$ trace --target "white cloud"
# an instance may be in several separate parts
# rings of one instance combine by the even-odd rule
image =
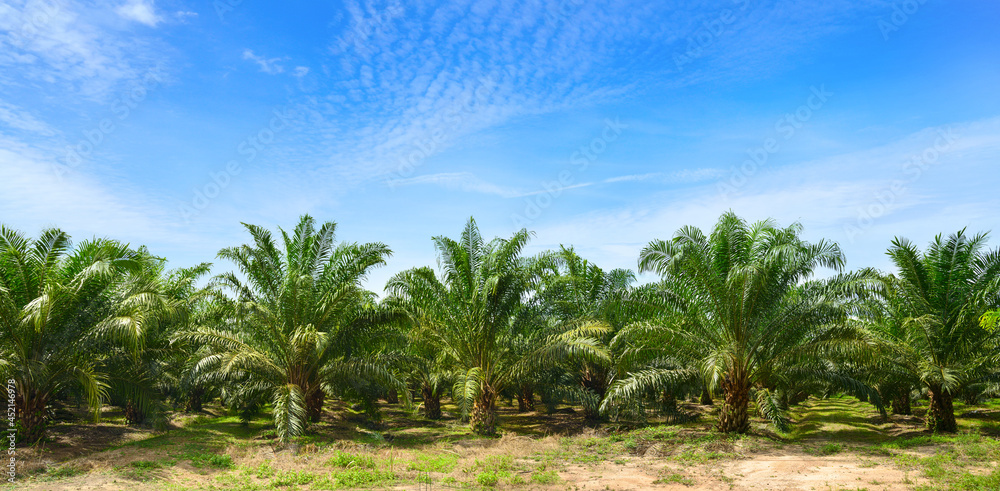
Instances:
[[[63,226],[80,240],[95,234],[148,245],[151,241],[172,242],[185,235],[171,222],[176,223],[165,210],[159,208],[148,194],[133,191],[127,183],[114,183],[104,179],[99,181],[78,170],[60,175],[54,161],[38,150],[11,139],[0,136],[0,217],[16,217],[18,227],[27,233],[34,233],[39,229],[49,226]]]
[[[309,73],[309,68],[304,66],[296,66],[292,74],[293,76],[298,77],[303,77]]]
[[[670,238],[679,227],[690,224],[708,231],[724,211],[733,210],[749,221],[771,217],[783,224],[802,221],[807,240],[826,238],[840,243],[847,253],[850,268],[869,267],[890,268],[884,253],[893,236],[905,236],[922,245],[938,233],[952,233],[965,226],[974,231],[1000,230],[1000,220],[994,211],[1000,207],[1000,181],[994,168],[1000,157],[1000,117],[951,127],[958,137],[949,148],[925,162],[919,175],[911,159],[924,155],[948,128],[929,128],[879,147],[763,171],[752,177],[739,192],[725,199],[714,183],[679,192],[649,194],[631,200],[631,204],[617,209],[595,211],[568,216],[541,217],[533,228],[539,233],[531,246],[539,250],[563,244],[578,244],[581,253],[604,267],[634,267],[640,248],[654,238]],[[1000,236],[993,236],[994,245]]]
[[[280,57],[272,58],[268,58],[257,55],[250,49],[245,49],[243,53],[243,60],[249,60],[257,64],[262,72],[269,74],[279,74],[284,72],[284,68],[279,63],[285,59]]]
[[[703,168],[701,169],[685,169],[680,171],[667,173],[661,172],[619,176],[606,179],[601,182],[607,183],[626,182],[637,182],[651,181],[670,184],[687,183],[696,183],[720,178],[726,173],[719,169],[711,169]]]
[[[37,119],[31,114],[16,106],[12,105],[0,100],[0,123],[3,123],[12,128],[38,134],[42,136],[52,136],[56,134],[55,130],[45,123]]]
[[[464,172],[457,173],[443,173],[423,175],[410,178],[400,179],[392,181],[393,186],[407,186],[425,184],[436,185],[450,189],[494,195],[506,198],[518,197],[524,195],[515,189],[498,186],[483,180],[470,173]]]
[[[156,14],[154,5],[152,1],[140,0],[129,0],[114,10],[123,18],[144,24],[154,28],[162,20],[160,16]]]
[[[40,84],[49,87],[72,102],[77,98],[106,102],[109,95],[123,84],[138,79],[155,58],[162,62],[163,56],[150,56],[150,40],[134,33],[122,33],[109,26],[106,17],[116,9],[110,5],[82,6],[67,2],[27,1],[29,2],[0,4],[0,84],[15,87]],[[140,7],[129,11],[145,21],[156,22]]]

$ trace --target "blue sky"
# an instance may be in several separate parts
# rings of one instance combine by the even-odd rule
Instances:
[[[508,235],[522,226],[536,232],[532,252],[567,244],[605,268],[634,267],[640,247],[689,223],[707,229],[728,208],[747,218],[803,222],[806,238],[840,241],[851,268],[889,266],[884,252],[893,236],[906,236],[923,246],[939,232],[999,230],[1000,96],[1000,5],[982,1],[792,1],[644,2],[623,1],[365,2],[155,1],[2,0],[0,4],[0,222],[34,235],[45,226],[60,226],[79,240],[97,235],[145,245],[180,267],[213,260],[218,249],[246,241],[240,222],[291,228],[302,213],[337,222],[340,240],[387,242],[395,252],[392,261],[370,279],[375,291],[397,270],[435,263],[432,235],[456,236],[471,215],[487,235]]]

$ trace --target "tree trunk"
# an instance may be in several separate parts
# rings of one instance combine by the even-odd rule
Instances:
[[[891,410],[893,414],[902,415],[912,415],[912,412],[910,396],[910,391],[907,387],[906,389],[898,389],[891,399]]]
[[[424,384],[422,387],[422,396],[424,403],[424,407],[425,417],[432,420],[436,420],[441,419],[441,405],[440,394],[435,391],[429,384]]]
[[[703,389],[700,398],[700,404],[705,405],[711,406],[714,402],[710,391],[707,385],[703,387]]]
[[[386,402],[390,404],[398,404],[399,402],[398,392],[395,390],[391,390],[387,392],[386,397]]]
[[[957,433],[957,423],[955,419],[952,399],[952,395],[940,387],[931,387],[929,391],[930,393],[930,402],[926,419],[927,427],[933,432]]]
[[[720,412],[718,428],[720,432],[729,433],[747,433],[750,427],[748,410],[749,406],[749,400],[750,384],[746,374],[738,370],[733,370],[725,376],[722,382],[722,388],[724,395],[723,405]]]
[[[521,413],[530,412],[535,410],[534,394],[531,386],[522,385],[517,395],[518,405],[518,412]]]
[[[323,407],[325,400],[325,394],[323,390],[319,388],[315,388],[313,391],[309,392],[306,398],[307,413],[308,419],[311,423],[316,423],[321,420]]]
[[[492,436],[496,434],[497,419],[496,394],[488,390],[484,390],[475,400],[470,417],[470,426],[473,432],[479,435]]]
[[[969,388],[966,388],[963,392],[963,400],[966,405],[974,405],[978,403],[980,394],[976,391]]]
[[[677,402],[674,393],[671,391],[663,391],[661,395],[660,400],[661,411],[666,414],[672,415],[677,413]]]
[[[146,418],[145,413],[135,401],[128,400],[125,405],[124,409],[125,425],[138,425],[144,422]]]
[[[20,425],[18,440],[30,443],[34,443],[38,441],[44,436],[48,421],[47,414],[47,395],[31,389],[25,391],[23,385],[18,384],[15,396],[15,406],[17,414],[17,419]]]
[[[805,391],[798,391],[791,395],[789,402],[789,406],[797,406],[807,400],[809,396],[809,393]]]
[[[192,388],[189,393],[187,401],[185,405],[185,412],[189,413],[194,412],[201,412],[203,408],[203,403],[202,398],[205,391],[203,388],[197,387],[199,388]]]

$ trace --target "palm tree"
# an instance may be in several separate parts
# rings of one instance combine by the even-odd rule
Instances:
[[[152,285],[143,281],[141,272],[151,257],[112,240],[96,239],[80,243],[74,248],[67,233],[57,229],[45,229],[37,239],[32,240],[13,230],[0,225],[0,376],[16,382],[16,408],[23,439],[32,443],[42,437],[48,421],[46,409],[60,391],[77,389],[85,396],[96,420],[106,393],[106,374],[102,369],[102,353],[96,349],[100,344],[120,347],[131,353],[137,353],[143,343],[147,327],[155,321],[164,304],[164,299]]]
[[[882,359],[881,371],[920,382],[931,396],[926,423],[931,431],[957,432],[952,401],[955,394],[973,384],[995,381],[1000,373],[997,368],[1000,349],[1000,330],[992,329],[989,312],[1000,304],[1000,251],[984,251],[988,236],[984,234],[969,237],[963,230],[948,237],[937,236],[924,254],[906,239],[896,238],[887,253],[898,270],[898,276],[885,277],[881,301],[884,313],[873,318],[871,334],[886,355]]]
[[[167,398],[172,397],[176,399],[182,397],[182,381],[189,367],[187,362],[191,355],[185,343],[173,342],[174,335],[188,327],[191,312],[205,295],[205,291],[196,287],[195,282],[210,271],[210,263],[203,263],[194,267],[164,272],[165,259],[152,258],[144,262],[145,266],[140,274],[136,274],[125,284],[126,288],[160,292],[163,314],[147,324],[142,345],[135,351],[106,342],[99,346],[103,361],[102,365],[107,374],[108,393],[111,403],[124,407],[126,424],[137,424],[145,422],[150,415],[156,416],[155,424],[163,424],[163,404]]]
[[[846,325],[843,303],[852,289],[857,289],[867,274],[841,275],[822,281],[809,279],[821,265],[840,272],[845,262],[838,245],[824,241],[813,244],[800,239],[801,225],[779,228],[771,219],[749,225],[730,211],[722,216],[709,237],[695,227],[679,228],[672,241],[654,240],[640,252],[639,270],[660,273],[661,283],[641,291],[647,298],[642,302],[659,310],[655,319],[634,324],[622,330],[612,342],[612,349],[621,354],[618,362],[631,374],[613,384],[603,405],[604,411],[627,405],[648,392],[672,392],[699,382],[706,374],[711,384],[720,387],[724,397],[718,424],[719,431],[745,433],[750,429],[748,408],[754,388],[758,411],[783,431],[787,426],[782,400],[774,392],[783,380],[819,379],[839,385],[880,405],[877,393],[822,361],[825,353],[861,350],[858,330]]]
[[[218,257],[235,263],[240,273],[228,272],[216,277],[217,285],[233,297],[218,296],[219,307],[226,313],[217,324],[200,327],[183,337],[207,346],[207,354],[195,366],[195,375],[218,382],[227,382],[230,395],[244,410],[271,403],[277,432],[283,442],[304,432],[307,422],[319,422],[326,395],[350,392],[361,384],[371,383],[394,389],[403,387],[376,358],[377,350],[395,316],[377,303],[375,295],[363,289],[361,282],[373,268],[384,264],[391,251],[382,243],[335,245],[335,222],[326,222],[317,229],[313,218],[305,214],[290,235],[282,229],[280,247],[265,228],[244,223],[254,243],[220,250]]]
[[[470,218],[459,241],[440,236],[432,239],[439,254],[440,280],[431,268],[416,268],[397,274],[387,284],[386,291],[405,307],[420,330],[422,338],[442,354],[444,364],[458,372],[452,391],[464,410],[471,408],[470,425],[474,432],[485,435],[495,434],[497,423],[496,401],[500,393],[515,384],[533,368],[572,356],[598,360],[607,358],[587,329],[577,329],[545,338],[528,352],[521,350],[520,340],[531,325],[518,319],[538,277],[538,266],[520,254],[531,236],[524,228],[508,239],[497,238],[487,243],[483,239],[474,220]]]
[[[552,263],[544,270],[536,302],[543,313],[542,318],[551,320],[564,329],[584,325],[602,326],[608,331],[598,339],[606,346],[614,335],[629,322],[634,313],[628,304],[628,291],[635,279],[634,272],[623,269],[617,269],[606,272],[595,264],[584,259],[571,247],[562,246],[548,256]],[[604,363],[581,361],[570,367],[571,384],[563,390],[572,398],[582,404],[586,420],[597,420],[601,418],[600,404],[615,376],[614,366],[609,360]]]

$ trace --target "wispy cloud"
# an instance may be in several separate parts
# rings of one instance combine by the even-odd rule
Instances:
[[[53,136],[57,132],[47,124],[37,119],[30,113],[18,107],[0,100],[0,122],[10,128],[21,130],[43,136]]]
[[[788,51],[786,32],[799,48],[832,32],[825,25],[880,4],[840,2],[815,9],[803,9],[787,1],[735,2],[728,7],[749,6],[703,56],[681,73],[672,65],[672,56],[687,49],[688,40],[725,7],[683,6],[628,0],[567,1],[546,3],[527,0],[501,4],[452,3],[428,5],[382,0],[350,0],[345,3],[345,15],[333,25],[339,31],[331,41],[318,87],[298,100],[310,117],[311,133],[302,135],[303,160],[322,160],[332,179],[350,185],[360,180],[409,178],[432,157],[475,133],[526,116],[595,105],[640,94],[644,87],[688,84],[723,73],[753,76],[756,69],[774,70],[772,53]],[[664,176],[678,182],[697,182],[702,176]]]
[[[605,179],[601,182],[607,183],[628,182],[654,182],[668,184],[685,184],[696,183],[718,179],[726,173],[720,169],[712,169],[704,168],[702,169],[686,169],[674,172],[659,172],[619,176]]]
[[[909,163],[933,146],[943,128],[928,128],[887,144],[865,150],[798,163],[774,170],[731,199],[722,201],[715,186],[703,185],[678,192],[646,194],[621,208],[583,211],[571,217],[561,216],[553,223],[540,223],[536,228],[539,239],[532,247],[547,248],[561,243],[590,244],[587,254],[599,263],[611,267],[633,267],[640,248],[653,238],[669,238],[680,226],[693,225],[709,230],[723,211],[734,210],[749,221],[772,217],[784,223],[802,221],[811,240],[825,238],[840,242],[847,252],[852,268],[866,266],[889,267],[883,253],[894,236],[905,236],[919,242],[929,240],[934,233],[950,232],[969,225],[979,231],[996,223],[995,211],[1000,204],[995,179],[970,180],[969,176],[990,176],[1000,155],[1000,117],[951,126],[959,138],[946,154],[941,154],[918,175]],[[857,220],[887,189],[903,186],[887,209],[859,234],[852,235]],[[964,189],[957,196],[952,189]]]
[[[154,2],[145,0],[129,0],[115,9],[115,10],[121,17],[153,27],[163,20],[156,12]]]
[[[118,14],[148,25],[155,25],[159,20],[151,4],[132,2],[115,7],[107,4],[83,5],[62,1],[25,1],[0,4],[0,98],[7,92],[26,86],[40,85],[52,89],[52,93],[61,96],[57,104],[75,103],[77,99],[105,101],[118,88],[132,80],[138,79],[150,66],[163,61],[164,55],[153,56],[149,53],[154,49],[147,38],[125,31],[123,26],[107,22],[107,17]]]
[[[257,55],[250,49],[245,49],[243,52],[243,59],[251,61],[257,64],[262,72],[269,74],[279,74],[284,72],[284,67],[279,63],[287,59],[282,57],[268,58]]]

